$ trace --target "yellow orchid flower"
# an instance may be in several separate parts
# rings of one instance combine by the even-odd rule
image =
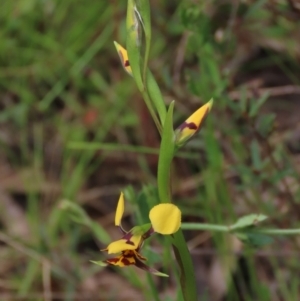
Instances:
[[[114,44],[118,53],[120,60],[124,69],[128,74],[132,76],[132,70],[130,66],[129,60],[127,52],[127,50],[121,46],[121,45],[114,41]]]
[[[196,111],[183,123],[177,128],[175,132],[176,136],[176,142],[175,140],[176,145],[180,147],[200,130],[202,126],[206,116],[207,116],[211,109],[213,104],[213,99],[211,99],[211,100],[202,106]]]
[[[124,211],[124,196],[121,192],[116,210],[115,219],[115,225],[118,226],[123,234],[122,238],[111,243],[104,249],[101,251],[106,251],[110,254],[116,254],[121,253],[117,257],[111,258],[104,261],[97,262],[93,262],[100,265],[113,265],[121,267],[132,265],[159,276],[168,276],[145,264],[146,258],[142,256],[139,252],[143,244],[144,240],[148,238],[156,232],[164,235],[168,235],[177,232],[181,224],[181,212],[178,207],[173,204],[167,203],[154,206],[149,213],[149,218],[151,223],[139,226],[136,226],[129,231],[128,232],[123,229],[121,222]]]

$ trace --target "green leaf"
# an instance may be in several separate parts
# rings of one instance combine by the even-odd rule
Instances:
[[[169,236],[170,239],[173,245],[173,249],[176,260],[179,266],[180,272],[180,281],[182,290],[183,300],[197,300],[197,292],[196,288],[194,268],[190,253],[186,242],[181,229],[174,234]]]
[[[160,201],[161,203],[171,202],[170,181],[170,170],[175,148],[173,124],[173,117],[174,101],[172,101],[169,107],[164,124],[161,143],[160,147],[158,167],[158,173],[157,177],[158,183],[158,189]]]
[[[166,117],[166,107],[159,87],[154,77],[149,69],[147,69],[146,86],[148,92],[151,100],[159,116],[162,126]]]
[[[262,214],[249,214],[238,219],[236,223],[230,226],[230,230],[232,231],[234,230],[241,229],[254,226],[263,221],[267,219],[268,217]]]
[[[90,219],[90,218],[87,214],[80,206],[73,202],[67,200],[63,200],[60,205],[60,208],[67,211],[69,213],[72,220],[77,223],[85,226],[89,228],[93,233],[97,239],[104,243],[109,243],[110,241],[110,237],[109,235],[104,228],[97,223]]]
[[[262,163],[260,149],[259,142],[258,144],[257,140],[253,140],[250,145],[251,156],[252,158],[253,167],[257,170],[261,170],[262,167]]]
[[[260,108],[265,102],[268,98],[269,97],[269,93],[264,93],[264,95],[263,95],[257,100],[253,101],[251,106],[250,109],[249,113],[249,117],[255,117],[257,114]]]
[[[246,244],[253,247],[260,247],[270,244],[274,241],[274,239],[268,235],[261,233],[249,231],[243,231],[241,232],[237,232],[235,233],[236,237]]]
[[[257,129],[261,136],[266,137],[269,135],[272,130],[274,126],[274,122],[276,118],[276,115],[273,113],[262,116],[258,120]]]
[[[148,186],[143,186],[143,187],[142,191],[138,194],[136,202],[136,204],[138,207],[138,213],[135,214],[138,216],[137,223],[135,224],[141,224],[150,222],[149,221],[149,213],[151,208],[159,203],[159,199],[157,187],[155,187],[151,185],[146,185]]]
[[[140,224],[144,223],[149,222],[149,213],[150,209],[149,204],[147,199],[147,195],[145,192],[145,190],[142,190],[138,195],[137,197],[136,204],[138,208],[136,215],[137,215],[137,223]]]
[[[245,86],[242,86],[241,90],[240,88],[240,93],[241,97],[239,103],[238,101],[239,108],[240,106],[240,111],[241,113],[245,113],[247,110],[247,103],[248,105],[247,96],[247,91]]]

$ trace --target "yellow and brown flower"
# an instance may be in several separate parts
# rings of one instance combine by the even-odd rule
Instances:
[[[156,205],[150,210],[149,217],[151,223],[138,226],[136,226],[129,231],[128,232],[123,229],[121,222],[124,211],[124,195],[121,193],[116,210],[115,221],[115,225],[118,226],[123,234],[122,238],[111,243],[104,249],[101,251],[107,251],[108,254],[120,254],[116,257],[107,259],[103,261],[92,262],[102,266],[111,265],[122,267],[132,265],[159,276],[168,276],[143,263],[147,260],[140,253],[144,240],[148,238],[155,233],[159,233],[164,235],[168,235],[177,232],[181,224],[181,212],[178,207],[172,204],[168,203]]]
[[[210,111],[212,107],[213,103],[213,99],[211,99],[211,100],[202,106],[196,111],[184,122],[175,130],[176,137],[175,144],[179,147],[185,144],[185,142],[194,136],[201,128],[206,117]]]
[[[121,46],[121,45],[114,41],[114,44],[116,48],[121,62],[124,69],[128,74],[132,76],[132,70],[130,65],[128,56],[127,51],[126,49]]]

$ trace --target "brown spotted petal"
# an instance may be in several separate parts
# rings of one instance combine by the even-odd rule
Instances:
[[[135,235],[131,232],[127,232],[121,239],[111,242],[106,248],[101,250],[102,251],[107,251],[109,255],[110,254],[114,254],[119,253],[126,250],[138,250],[142,244],[143,243],[143,239],[142,235]]]
[[[136,260],[135,251],[133,250],[125,250],[127,251],[123,251],[121,255],[117,257],[105,260],[105,263],[116,266],[123,267],[136,264]]]
[[[137,261],[138,262],[146,261],[146,258],[144,257],[136,251],[134,250],[124,250],[121,255],[117,257],[107,259],[103,262],[106,264],[122,267],[132,265],[137,265]]]
[[[103,266],[111,265],[120,267],[124,267],[132,265],[134,265],[139,268],[143,270],[151,273],[157,276],[166,277],[170,277],[166,274],[162,273],[155,269],[145,264],[146,258],[141,255],[140,253],[135,250],[124,250],[119,256],[107,259],[104,261],[90,261],[98,265]]]

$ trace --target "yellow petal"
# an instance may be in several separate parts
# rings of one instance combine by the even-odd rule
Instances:
[[[134,235],[127,237],[126,236],[131,234],[129,233],[128,233],[121,239],[113,242],[108,245],[106,249],[102,250],[103,251],[107,251],[109,255],[110,254],[117,253],[128,250],[135,250],[139,247],[141,243],[142,237],[141,235]]]
[[[211,109],[211,108],[213,104],[213,99],[211,99],[211,100],[202,106],[196,111],[184,122],[189,123],[193,122],[194,123],[199,127],[201,123],[205,117]]]
[[[136,245],[128,243],[128,241],[124,239],[120,239],[120,240],[115,241],[109,244],[105,250],[107,250],[108,254],[120,253],[121,252],[127,250],[133,250],[137,248]]]
[[[136,248],[138,248],[138,247],[140,244],[142,237],[141,235],[134,235],[130,238],[130,242],[133,243]]]
[[[205,118],[211,109],[213,104],[213,99],[211,99],[211,100],[202,106],[196,111],[182,124],[181,124],[177,130],[176,144],[178,145],[182,145],[185,141],[192,137],[201,127]]]
[[[115,224],[116,226],[120,226],[122,217],[124,212],[124,196],[122,192],[121,192],[118,203],[115,216]]]
[[[166,235],[171,234],[177,232],[181,224],[181,212],[178,207],[173,204],[169,203],[165,204],[160,204],[154,207],[150,210],[149,217],[153,228],[155,232]]]
[[[132,75],[132,70],[130,66],[128,55],[126,49],[121,46],[121,45],[114,41],[114,44],[116,48],[120,59],[123,67],[128,74],[131,75]]]

